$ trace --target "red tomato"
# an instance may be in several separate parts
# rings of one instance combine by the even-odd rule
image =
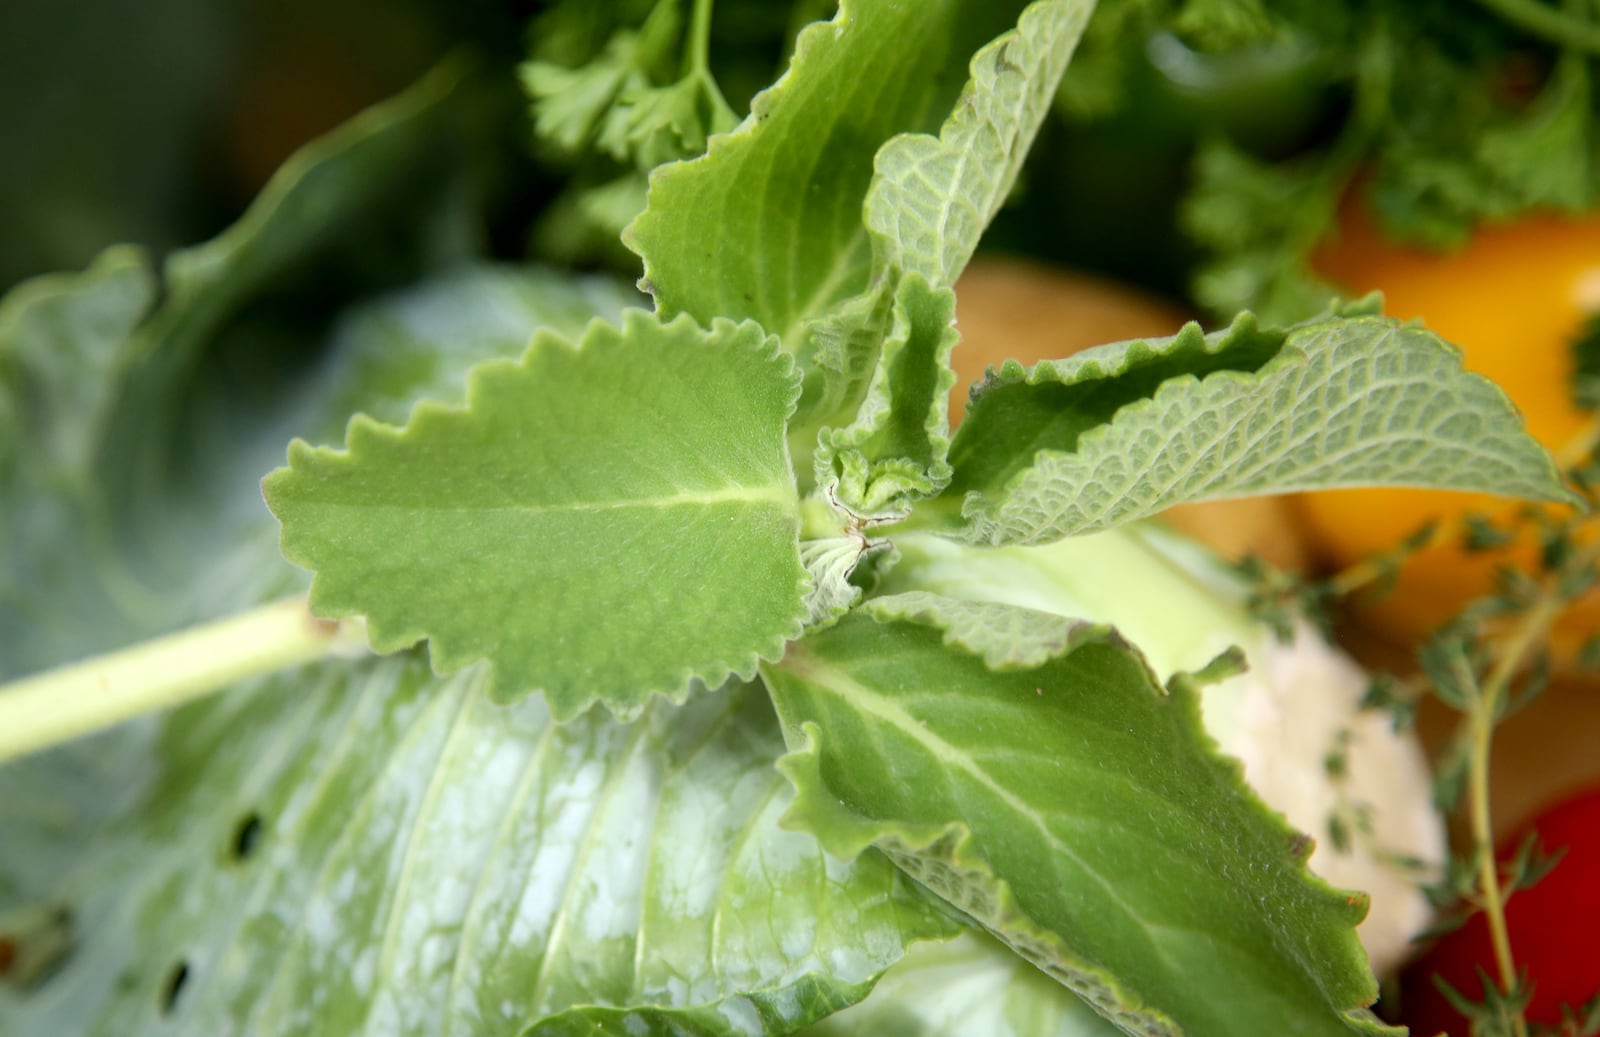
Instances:
[[[1526,1017],[1533,1022],[1558,1024],[1563,1003],[1577,1009],[1600,992],[1600,786],[1595,786],[1544,812],[1530,827],[1548,852],[1563,846],[1567,850],[1551,872],[1530,889],[1518,891],[1507,902],[1506,917],[1513,956],[1519,969],[1525,970],[1534,986]],[[1469,1025],[1439,992],[1430,977],[1435,974],[1475,1001],[1483,999],[1477,969],[1497,975],[1489,932],[1481,913],[1464,927],[1446,935],[1408,970],[1403,984],[1402,1012],[1414,1035],[1426,1037],[1446,1031],[1454,1037],[1468,1037]],[[1521,832],[1501,849],[1502,860],[1508,858],[1526,835]]]

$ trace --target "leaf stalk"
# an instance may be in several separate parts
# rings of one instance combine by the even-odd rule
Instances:
[[[176,633],[0,685],[0,763],[110,727],[135,716],[170,708],[221,690],[240,680],[311,662],[328,655],[365,649],[364,625],[357,620],[327,621],[312,617],[305,597],[294,597]]]

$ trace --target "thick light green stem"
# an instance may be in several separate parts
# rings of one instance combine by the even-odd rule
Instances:
[[[188,630],[0,685],[0,763],[102,729],[138,715],[167,708],[216,692],[239,680],[316,660],[329,654],[362,647],[366,643],[359,621],[330,622],[313,618],[303,597],[288,599]]]

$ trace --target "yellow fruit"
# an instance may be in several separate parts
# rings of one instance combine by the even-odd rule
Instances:
[[[1354,216],[1343,219],[1339,234],[1313,257],[1317,271],[1354,293],[1383,290],[1386,312],[1399,318],[1421,318],[1428,327],[1462,348],[1466,367],[1496,380],[1524,413],[1530,433],[1556,452],[1585,434],[1590,419],[1571,402],[1572,345],[1592,314],[1600,310],[1600,216],[1575,221],[1542,216],[1482,230],[1458,253],[1440,254],[1388,243],[1371,224]],[[1449,523],[1443,530],[1456,529],[1469,510],[1504,519],[1517,506],[1499,498],[1415,489],[1336,490],[1297,497],[1295,509],[1319,557],[1332,567],[1345,567],[1392,546],[1429,521]],[[1532,535],[1505,549],[1481,553],[1463,551],[1458,534],[1422,551],[1405,562],[1392,593],[1358,607],[1362,623],[1393,641],[1412,642],[1455,615],[1466,602],[1492,592],[1495,567],[1510,564],[1529,571],[1537,565],[1537,546]],[[1553,642],[1559,653],[1569,652],[1600,625],[1600,596],[1590,595],[1563,618]]]

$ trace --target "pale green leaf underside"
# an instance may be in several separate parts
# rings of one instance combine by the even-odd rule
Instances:
[[[918,273],[903,278],[894,300],[891,322],[869,385],[854,420],[846,427],[822,429],[815,458],[817,481],[828,488],[832,500],[850,514],[861,517],[903,514],[913,501],[939,491],[949,479],[950,469],[946,459],[949,446],[948,394],[956,379],[949,358],[959,339],[954,327],[955,296],[948,288],[935,289]]]
[[[1365,908],[1361,898],[1336,893],[1310,876],[1295,850],[1295,834],[1248,793],[1235,764],[1218,755],[1201,729],[1193,688],[1181,682],[1168,694],[1156,685],[1144,661],[1112,635],[1085,639],[1037,669],[996,673],[977,657],[941,643],[942,630],[855,615],[793,648],[782,664],[764,670],[792,747],[782,766],[801,792],[786,821],[815,833],[831,851],[847,855],[870,844],[1134,1032],[1229,1037],[1242,1033],[1338,1034],[1382,1031],[1362,1009],[1377,993],[1353,928]]]
[[[79,944],[48,984],[29,996],[0,985],[0,1026],[5,1032],[130,1037],[153,1033],[498,1036],[605,1032],[609,1034],[784,1034],[858,999],[910,941],[952,931],[883,859],[868,856],[848,865],[826,857],[813,840],[777,826],[792,793],[770,764],[782,747],[772,710],[758,688],[737,686],[621,724],[599,711],[558,726],[539,697],[506,708],[487,698],[480,669],[441,680],[412,654],[356,664],[340,661],[269,679],[181,712],[165,724],[154,769],[123,773],[136,801],[114,830],[47,885],[75,915]],[[0,796],[19,807],[0,818],[0,879],[10,878],[72,800],[83,761],[69,751],[0,769]],[[180,964],[189,970],[169,1006],[167,992]],[[15,906],[0,880],[0,917]],[[240,833],[254,820],[247,854]]]
[[[925,591],[913,590],[870,599],[862,608],[879,621],[912,620],[942,629],[945,643],[981,657],[991,669],[1032,669],[1086,641],[1105,639],[1107,628],[1050,612],[987,601],[963,600]]]
[[[868,999],[804,1031],[804,1037],[1076,1037],[1117,1037],[1121,1032],[1054,980],[985,934],[970,932],[947,942],[918,944],[880,980]]]
[[[859,536],[836,536],[804,541],[801,546],[801,558],[812,583],[807,598],[806,628],[830,623],[844,614],[861,597],[861,590],[849,581],[860,560],[873,548]]]
[[[576,350],[553,336],[540,336],[521,362],[491,362],[474,371],[464,411],[422,403],[402,430],[357,417],[350,425],[345,453],[292,444],[289,465],[265,480],[268,502],[284,526],[282,548],[289,559],[315,571],[312,606],[325,616],[366,615],[375,648],[389,651],[427,637],[441,673],[487,658],[502,699],[543,689],[558,717],[571,717],[598,699],[621,716],[635,715],[653,693],[680,699],[693,679],[715,686],[732,673],[751,674],[758,658],[775,658],[802,627],[807,578],[799,560],[797,500],[783,432],[797,389],[793,368],[756,326],[719,322],[707,333],[685,317],[667,324],[633,310],[619,329],[596,322]]]
[[[875,177],[865,205],[865,224],[887,253],[882,264],[904,273],[918,273],[936,287],[952,287],[976,248],[982,234],[1008,196],[1093,9],[1095,0],[1043,0],[1025,9],[1016,28],[984,47],[971,59],[971,79],[937,137],[913,133],[894,138],[880,150],[874,163]]]
[[[1044,0],[1025,9],[1017,27],[984,46],[970,62],[970,79],[938,135],[906,133],[892,139],[878,152],[863,209],[864,226],[872,241],[872,277],[862,295],[839,306],[818,324],[819,362],[830,385],[821,405],[823,421],[855,411],[847,427],[822,429],[816,461],[817,478],[841,504],[857,515],[889,515],[942,488],[949,477],[948,391],[955,379],[948,359],[957,339],[952,327],[954,303],[950,291],[1011,188],[1093,6],[1092,0]]]
[[[1462,369],[1458,352],[1422,327],[1375,316],[1321,319],[1278,333],[1257,330],[1247,318],[1201,343],[1193,330],[1169,340],[1102,347],[1063,361],[1041,363],[1028,372],[1011,363],[983,388],[953,448],[952,498],[960,494],[966,526],[957,534],[980,544],[1033,543],[1109,528],[1184,501],[1360,485],[1416,485],[1548,500],[1571,500],[1549,455],[1526,433],[1512,404],[1492,381]]]

